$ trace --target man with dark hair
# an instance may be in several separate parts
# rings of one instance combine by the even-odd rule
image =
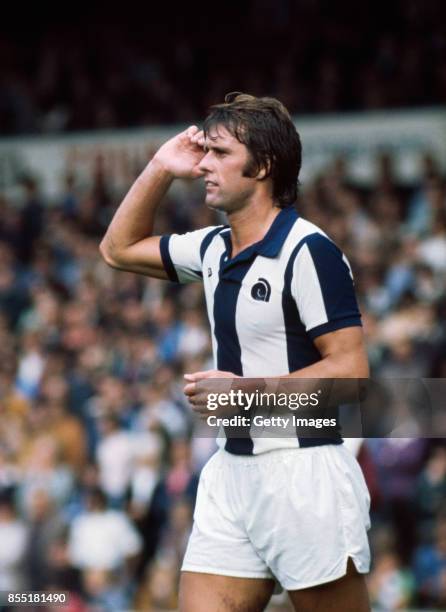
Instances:
[[[203,281],[212,336],[216,370],[187,374],[185,392],[194,408],[200,413],[202,400],[197,383],[208,378],[260,377],[309,378],[367,378],[368,366],[350,268],[346,258],[319,228],[298,216],[294,207],[301,159],[300,139],[287,111],[277,100],[230,93],[223,104],[213,107],[201,131],[194,125],[164,144],[133,185],[115,215],[101,244],[101,253],[110,266],[177,282]],[[340,438],[309,438],[256,438],[247,431],[245,436],[219,439],[220,449],[205,466],[200,479],[193,529],[183,565],[180,589],[180,612],[263,611],[274,589],[274,578],[288,592],[296,610],[363,612],[370,609],[363,574],[369,570],[370,557],[367,538],[369,497],[359,466]],[[174,178],[194,178],[204,177],[207,207],[225,212],[230,226],[209,227],[181,235],[152,237],[155,210]]]
[[[278,207],[292,206],[297,199],[297,179],[301,166],[301,145],[299,136],[287,110],[278,100],[271,98],[257,98],[247,95],[234,93],[226,96],[225,103],[213,106],[212,111],[205,120],[203,130],[205,137],[222,126],[239,142],[245,145],[249,152],[248,162],[243,171],[243,176],[255,177],[262,168],[266,171],[262,181],[270,177],[272,182],[272,197]]]

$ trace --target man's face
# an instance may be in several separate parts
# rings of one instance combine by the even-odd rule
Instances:
[[[252,195],[259,183],[257,179],[243,176],[249,164],[250,158],[247,147],[230,134],[224,126],[217,126],[206,136],[204,149],[205,155],[198,166],[203,171],[206,188],[206,205],[214,209],[221,210],[228,213],[241,208]]]

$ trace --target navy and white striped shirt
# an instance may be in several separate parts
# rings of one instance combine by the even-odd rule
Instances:
[[[228,226],[209,227],[181,235],[162,236],[160,246],[164,266],[171,281],[182,282],[203,281],[208,315],[211,327],[215,368],[247,377],[271,377],[280,376],[308,366],[320,360],[321,356],[313,342],[318,336],[342,328],[362,325],[355,295],[350,267],[346,258],[334,243],[318,227],[299,216],[293,207],[287,207],[280,211],[264,238],[232,258],[231,232]],[[224,440],[226,450],[239,454],[253,454],[285,446],[310,446],[327,442],[327,440],[304,438],[252,439],[248,438]]]

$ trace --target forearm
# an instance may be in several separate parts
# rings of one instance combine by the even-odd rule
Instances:
[[[341,356],[337,354],[327,355],[317,362],[311,365],[281,377],[281,387],[291,392],[299,390],[309,394],[316,392],[321,392],[330,405],[341,403],[359,402],[365,383],[364,379],[369,378],[369,369],[366,354],[362,351],[354,351]]]
[[[258,394],[295,396],[299,394],[309,397],[316,395],[319,401],[315,410],[338,405],[342,403],[355,403],[361,400],[369,373],[367,357],[361,341],[353,348],[341,351],[337,350],[332,352],[326,348],[326,355],[319,361],[309,366],[282,376],[253,378],[237,376],[231,373],[214,370],[185,375],[189,383],[184,389],[198,413],[209,416],[208,400],[211,393],[218,405],[218,416],[230,416],[246,409]],[[218,397],[232,392],[245,399],[238,404],[221,405]],[[288,413],[289,406],[276,404],[275,413]]]
[[[154,158],[146,167],[134,183],[117,210],[103,239],[100,247],[103,254],[108,254],[109,257],[118,256],[121,251],[143,239],[152,236],[156,210],[171,184],[173,179],[172,175]]]
[[[280,377],[283,378],[293,378],[308,379],[315,378],[320,379],[324,378],[329,379],[368,378],[369,374],[369,369],[366,355],[362,352],[356,352],[342,356],[336,355],[328,355],[324,357],[319,361],[309,366],[295,371]]]

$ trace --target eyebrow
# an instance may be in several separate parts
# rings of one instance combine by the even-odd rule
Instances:
[[[211,145],[206,144],[204,148],[207,150],[211,150],[216,152],[219,153],[228,153],[232,150],[228,148],[221,146],[217,146],[210,144]]]

